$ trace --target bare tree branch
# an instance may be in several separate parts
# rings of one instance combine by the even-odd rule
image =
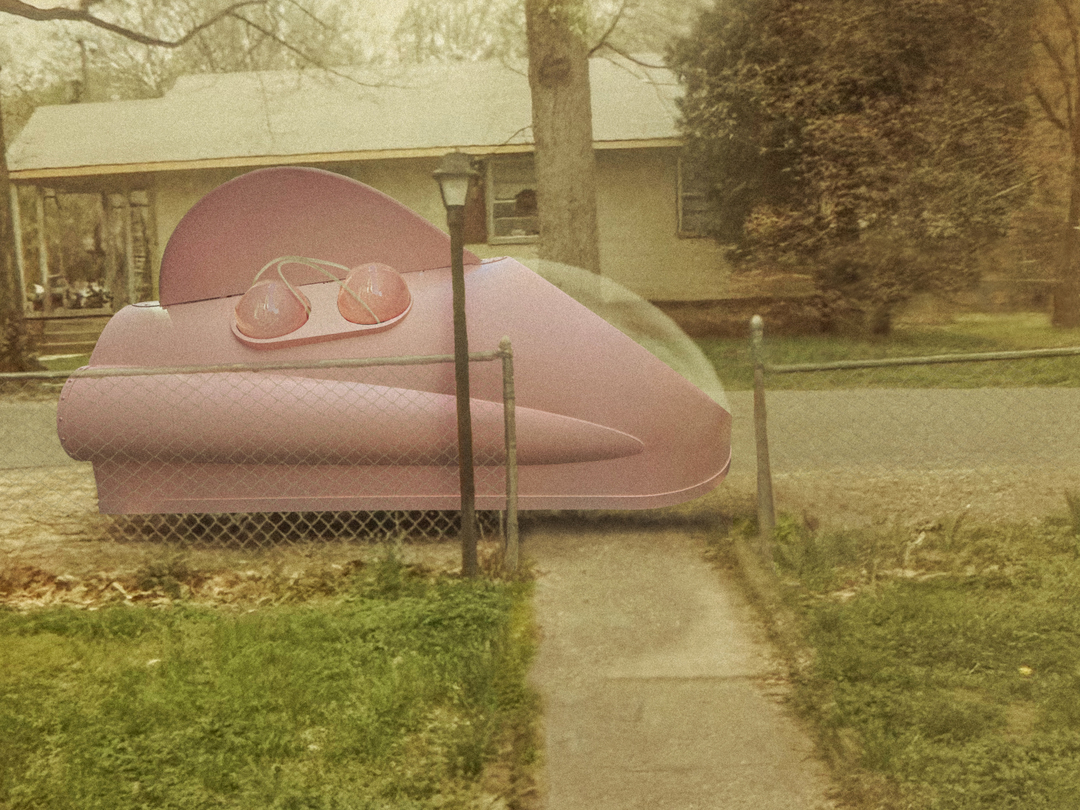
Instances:
[[[520,128],[510,135],[501,145],[504,146],[509,144],[519,135],[521,135],[528,131],[532,129],[532,124]]]
[[[1052,104],[1046,97],[1041,87],[1033,84],[1031,88],[1034,96],[1048,121],[1055,127],[1065,132],[1069,132],[1070,128],[1067,123],[1058,116]]]
[[[1039,43],[1054,64],[1060,83],[1066,107],[1065,116],[1065,125],[1061,127],[1068,131],[1075,121],[1075,112],[1073,106],[1073,84],[1070,79],[1071,75],[1064,57],[1056,47],[1047,32],[1040,28],[1036,34]],[[1037,88],[1037,100],[1056,126],[1062,126],[1058,123],[1056,114],[1051,115],[1049,104],[1050,100],[1041,89]]]
[[[623,0],[609,25],[595,45],[591,47],[588,53],[589,57],[593,56],[596,52],[604,46],[619,24],[628,4],[628,0]]]
[[[600,49],[608,49],[620,57],[628,61],[641,67],[652,69],[666,69],[666,66],[662,64],[653,64],[645,61],[613,45],[609,42],[603,42],[594,51]]]
[[[0,14],[9,14],[41,23],[52,21],[64,21],[82,23],[104,29],[126,39],[156,48],[178,48],[204,29],[209,27],[246,5],[265,5],[267,0],[242,0],[223,9],[190,30],[177,40],[160,39],[103,19],[90,13],[91,6],[95,5],[101,0],[82,0],[77,9],[69,9],[62,5],[49,9],[39,9],[37,5],[31,5],[20,0],[0,0]]]
[[[200,32],[228,16],[238,16],[234,13],[240,8],[253,5],[264,5],[267,0],[241,0],[225,8],[194,27],[177,40],[165,40],[145,34],[103,19],[92,14],[90,10],[92,6],[97,4],[101,0],[82,0],[77,8],[62,7],[40,8],[19,0],[0,0],[0,13],[9,14],[33,21],[70,21],[86,23],[144,45],[166,48],[176,48],[182,46]]]
[[[309,18],[325,30],[332,30],[332,26],[331,26],[303,5],[295,0],[288,0],[289,4],[298,9],[303,14]]]
[[[1074,76],[1080,77],[1080,29],[1077,25],[1077,21],[1069,4],[1066,0],[1056,0],[1055,4],[1057,5],[1064,18],[1066,25],[1066,29],[1069,33],[1072,44],[1073,68]]]
[[[298,56],[307,63],[317,68],[354,84],[365,87],[377,87],[396,86],[383,83],[376,83],[364,82],[326,64],[283,39],[273,32],[250,19],[238,13],[232,13],[230,15],[275,42],[282,47]]]

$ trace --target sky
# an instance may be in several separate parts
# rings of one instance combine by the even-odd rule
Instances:
[[[69,68],[73,76],[78,64],[78,52],[73,50],[71,39],[63,36],[65,32],[85,31],[95,36],[99,35],[91,25],[77,23],[29,21],[9,14],[0,14],[0,87],[7,96],[17,89],[34,90],[46,85],[57,69]],[[313,0],[313,7],[334,5],[352,12],[354,30],[361,32],[365,47],[376,51],[392,34],[410,0]],[[46,7],[73,4],[31,0],[32,5]]]
[[[6,113],[14,126],[29,114],[28,100],[20,100],[21,91],[36,91],[52,86],[54,98],[47,98],[44,103],[62,103],[71,100],[72,94],[67,91],[81,76],[80,52],[72,40],[84,31],[89,41],[104,43],[103,47],[135,49],[133,45],[86,24],[63,22],[35,22],[0,13],[0,90],[7,106]],[[370,61],[381,52],[397,55],[387,46],[411,0],[299,0],[307,7],[329,19],[342,13],[345,29],[352,33],[350,47],[363,56],[361,62]],[[649,21],[663,25],[673,10],[687,11],[701,7],[707,0],[631,0],[632,8],[637,6],[639,26],[649,27]],[[602,15],[613,14],[622,0],[590,0],[592,8]],[[106,17],[109,8],[132,7],[128,0],[108,0],[95,8],[96,13]],[[208,14],[229,0],[197,0],[205,4]],[[39,6],[60,5],[54,0],[30,0]],[[129,64],[138,64],[147,57],[136,55],[125,60]],[[490,5],[511,4],[516,0],[489,0]],[[152,0],[158,9],[175,0]],[[441,0],[449,5],[467,3],[471,0]],[[160,75],[147,66],[146,75]],[[76,0],[66,0],[66,4],[73,4]],[[43,102],[39,95],[35,103]]]

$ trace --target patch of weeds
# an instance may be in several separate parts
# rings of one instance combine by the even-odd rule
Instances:
[[[0,807],[101,808],[461,807],[494,803],[496,792],[512,800],[528,791],[527,773],[535,754],[536,700],[524,681],[533,648],[528,582],[504,583],[431,575],[403,564],[391,547],[377,563],[355,569],[333,596],[310,602],[286,600],[245,612],[209,609],[185,602],[151,608],[132,604],[89,610],[56,609],[0,613],[0,801]],[[142,575],[159,583],[180,579],[182,559],[147,566]],[[491,776],[493,762],[501,762],[502,778]]]
[[[855,536],[847,531],[813,531],[807,524],[787,515],[783,515],[778,518],[773,537],[774,558],[779,572],[795,577],[809,589],[815,591],[828,590],[843,582],[846,571],[858,561],[859,551]]]
[[[756,518],[738,517],[727,527],[714,527],[705,533],[705,551],[706,559],[723,569],[737,569],[739,565],[739,556],[736,545],[748,546],[756,541],[758,534]]]
[[[1080,534],[1080,494],[1074,491],[1066,490],[1064,494],[1068,510],[1071,528],[1075,534]]]
[[[1029,525],[971,525],[962,515],[919,527],[886,526],[844,533],[820,532],[789,518],[779,521],[775,539],[776,564],[803,643],[813,652],[809,665],[797,672],[795,702],[818,728],[822,748],[833,762],[846,800],[852,807],[899,808],[1070,808],[1080,806],[1080,592],[1080,578],[1073,521],[1046,521]]]
[[[348,590],[352,597],[375,598],[389,601],[420,596],[435,582],[447,578],[421,564],[408,563],[402,558],[400,541],[388,540],[380,543],[380,551],[373,561],[353,565]]]
[[[152,561],[141,567],[135,574],[136,585],[140,590],[160,592],[173,599],[179,599],[184,595],[183,585],[195,574],[184,555],[173,555],[164,559]]]

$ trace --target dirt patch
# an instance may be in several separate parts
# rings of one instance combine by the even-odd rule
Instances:
[[[0,469],[0,495],[7,507],[0,513],[0,604],[26,608],[63,604],[88,608],[113,603],[163,605],[180,598],[202,603],[249,605],[333,592],[357,569],[386,553],[384,538],[397,537],[395,552],[405,564],[427,572],[459,572],[462,556],[453,526],[441,513],[408,514],[412,534],[394,531],[391,517],[322,513],[288,516],[182,516],[114,516],[98,514],[95,484],[90,464],[64,466]],[[489,538],[481,542],[482,560],[498,554],[498,542]],[[493,537],[490,515],[483,514],[485,537]],[[412,537],[445,539],[416,541]]]
[[[0,516],[0,603],[22,609],[62,604],[87,608],[113,603],[164,605],[179,599],[247,608],[276,601],[335,592],[356,570],[386,552],[379,543],[326,540],[248,548],[210,541],[190,549],[163,542],[127,542],[109,538],[110,517],[97,515],[93,479],[88,470],[75,466],[36,472],[35,489],[1,476],[9,506]],[[884,470],[835,470],[777,474],[774,479],[776,509],[825,527],[849,527],[890,524],[913,527],[963,514],[973,522],[1028,522],[1052,515],[1068,515],[1064,492],[1080,492],[1080,471],[1001,467],[972,469]],[[642,513],[597,513],[595,521],[628,520],[640,527],[686,521],[709,524],[755,514],[756,478],[743,472],[734,474],[711,494],[682,506]],[[403,543],[397,547],[403,561],[424,571],[459,572],[461,548],[453,539],[436,542]],[[481,543],[481,556],[490,560],[498,556],[500,540],[490,539]]]
[[[962,469],[863,472],[833,471],[826,474],[801,473],[779,476],[775,483],[778,507],[797,514],[808,514],[823,523],[836,526],[861,526],[891,522],[915,525],[965,513],[974,522],[1005,523],[1025,523],[1067,512],[1065,492],[1080,492],[1080,472],[1034,469],[982,468]]]
[[[1067,513],[1065,492],[1080,492],[1080,471],[1025,467],[971,469],[879,470],[834,470],[776,474],[773,480],[776,511],[809,518],[820,525],[834,527],[856,527],[888,523],[915,525],[965,514],[974,522],[1025,523]],[[712,498],[715,503],[753,511],[757,481],[745,474],[731,477]]]
[[[51,555],[36,554],[34,561],[10,555],[0,559],[0,604],[19,610],[59,606],[93,609],[114,604],[166,606],[181,600],[189,604],[228,606],[243,609],[336,595],[348,589],[353,578],[364,569],[379,562],[389,551],[380,543],[329,544],[249,552],[211,548],[181,552],[166,546],[125,546],[108,542],[72,546],[60,539]],[[392,552],[413,575],[432,577],[460,572],[461,552],[455,541],[395,545]],[[496,541],[481,542],[479,552],[483,568],[497,567],[501,548]]]

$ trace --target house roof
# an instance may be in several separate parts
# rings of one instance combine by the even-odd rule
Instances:
[[[163,97],[155,99],[46,106],[38,108],[7,153],[12,180],[28,180],[215,166],[244,166],[414,156],[440,155],[452,147],[474,152],[529,151],[532,143],[530,94],[525,68],[500,62],[460,62],[421,66],[407,71],[380,74],[349,68],[333,73],[317,70],[192,75],[181,77]],[[677,143],[677,81],[669,70],[643,68],[633,63],[593,59],[590,66],[594,137],[597,148]]]

